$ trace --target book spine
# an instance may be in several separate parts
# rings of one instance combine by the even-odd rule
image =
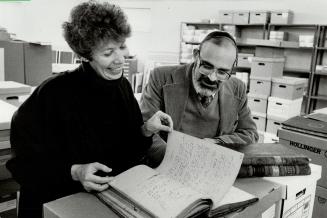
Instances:
[[[311,173],[311,169],[309,165],[298,165],[294,166],[286,165],[271,165],[265,166],[259,165],[261,166],[246,165],[242,165],[239,172],[238,177],[240,178],[251,177],[255,177],[284,176],[305,175],[310,175]]]
[[[268,157],[244,157],[243,162],[242,160],[242,165],[290,165],[288,166],[294,165],[292,166],[301,165],[305,165],[309,164],[310,160],[308,157],[285,157],[275,156],[272,156]]]

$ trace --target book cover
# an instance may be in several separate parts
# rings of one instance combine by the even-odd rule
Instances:
[[[242,166],[245,165],[307,165],[310,161],[309,157],[299,152],[293,150],[284,145],[276,143],[258,143],[252,144],[246,146],[242,146],[237,149],[237,151],[241,152],[245,155],[242,162]]]
[[[319,136],[323,137],[327,137],[327,122],[315,118],[317,117],[313,115],[311,119],[309,115],[307,116],[296,116],[289,119],[283,122],[282,125],[283,128],[301,132],[305,133]]]
[[[96,195],[119,215],[123,217],[194,217],[201,214],[205,214],[211,217],[219,216],[233,212],[256,202],[258,198],[244,191],[232,186],[239,171],[242,162],[243,154],[239,152],[181,133],[174,131],[168,136],[167,149],[163,160],[157,169],[153,169],[144,165],[136,166],[116,176],[110,184],[110,188]]]
[[[309,165],[294,165],[296,166],[290,165],[265,165],[267,166],[261,165],[242,165],[239,172],[238,176],[239,178],[254,177],[264,177],[281,176],[285,176],[306,175],[310,175],[311,173],[311,169]]]

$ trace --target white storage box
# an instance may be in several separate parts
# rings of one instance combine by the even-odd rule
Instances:
[[[236,24],[248,24],[249,22],[249,18],[250,16],[249,11],[236,11],[235,13],[234,11],[233,19],[233,23]]]
[[[318,180],[318,185],[327,188],[327,169],[326,154],[326,150],[327,138],[320,137],[307,134],[283,129],[278,130],[279,142],[284,145],[288,146],[290,148],[302,153],[306,155],[310,158],[312,163],[317,164],[322,166],[322,175],[320,180]]]
[[[269,38],[271,40],[277,40],[284,41],[288,40],[288,33],[283,31],[270,31]]]
[[[238,56],[237,66],[240,67],[249,67],[249,68],[251,67],[252,59],[254,55],[253,54],[243,53],[239,53]]]
[[[321,166],[312,164],[310,164],[311,170],[311,175],[303,176],[295,176],[273,177],[266,177],[263,179],[283,185],[285,189],[284,195],[282,201],[282,210],[281,212],[282,218],[311,218],[312,216],[317,180],[321,177]]]
[[[273,24],[288,24],[292,23],[293,17],[293,12],[288,10],[289,11],[272,11],[271,14],[271,18],[270,23]]]
[[[300,115],[302,102],[303,99],[301,98],[293,100],[284,99],[276,97],[269,97],[268,99],[268,103],[267,114],[269,114],[271,116],[278,116],[283,115],[285,118],[289,118],[295,116]]]
[[[252,92],[248,93],[248,105],[251,111],[253,112],[266,113],[267,111],[267,109],[268,95],[263,95],[255,93],[250,93]]]
[[[314,204],[313,217],[316,218],[325,217],[327,214],[327,189],[323,187],[319,186],[317,186],[316,189],[315,200]]]
[[[257,77],[251,75],[250,78],[250,93],[259,94],[263,95],[270,96],[271,90],[271,78]]]
[[[303,78],[290,77],[284,76],[285,77],[277,78],[272,78],[272,85],[271,96],[278,97],[291,100],[303,97],[304,89],[307,83],[307,79]]]
[[[276,134],[272,134],[272,133],[265,132],[264,135],[264,143],[278,143],[279,141],[279,139]]]
[[[219,11],[219,22],[222,23],[228,24],[232,24],[233,22],[234,11]]]
[[[0,100],[0,131],[5,130],[6,130],[10,129],[10,125],[11,121],[13,115],[17,109],[17,107],[2,100]]]
[[[286,121],[288,118],[282,116],[278,116],[268,115],[267,113],[267,119],[266,132],[271,133],[275,135],[277,135],[278,128],[279,129],[280,129],[282,125],[282,122]]]
[[[250,14],[250,24],[265,24],[269,22],[270,18],[270,12],[266,11],[251,11]]]
[[[264,133],[266,132],[258,130],[259,140],[258,138],[258,143],[264,143]]]
[[[29,95],[31,92],[31,86],[27,85],[12,81],[0,81],[0,99],[5,101],[16,106],[19,106],[19,98],[20,96]]]
[[[266,58],[254,57],[252,58],[251,71],[251,75],[253,76],[257,76],[269,78],[274,77],[282,77],[283,75],[283,70],[285,62],[285,59],[283,58]]]
[[[258,132],[259,131],[265,131],[266,123],[266,114],[264,113],[252,112],[252,118],[256,124]]]

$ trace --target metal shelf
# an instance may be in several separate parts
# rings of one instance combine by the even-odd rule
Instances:
[[[327,47],[317,47],[317,50],[320,50],[327,51]]]
[[[325,95],[315,95],[317,96],[312,96],[309,98],[314,99],[327,101],[327,96]]]
[[[308,69],[304,69],[290,68],[284,68],[284,72],[288,72],[303,73],[309,74],[312,72]]]

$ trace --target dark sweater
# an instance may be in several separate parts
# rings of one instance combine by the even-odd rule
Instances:
[[[141,127],[143,123],[140,110],[129,83],[123,76],[117,80],[108,81],[100,78],[88,63],[83,63],[80,67],[71,72],[64,72],[53,78],[49,79],[39,86],[14,115],[11,126],[11,144],[16,157],[8,162],[7,166],[21,186],[21,196],[20,207],[21,217],[28,217],[28,210],[23,211],[29,207],[40,210],[43,203],[83,190],[81,183],[72,180],[70,172],[72,164],[84,164],[94,162],[102,163],[113,169],[113,176],[139,163],[152,143],[151,138],[144,137],[141,132]],[[27,211],[27,216],[22,216]]]

